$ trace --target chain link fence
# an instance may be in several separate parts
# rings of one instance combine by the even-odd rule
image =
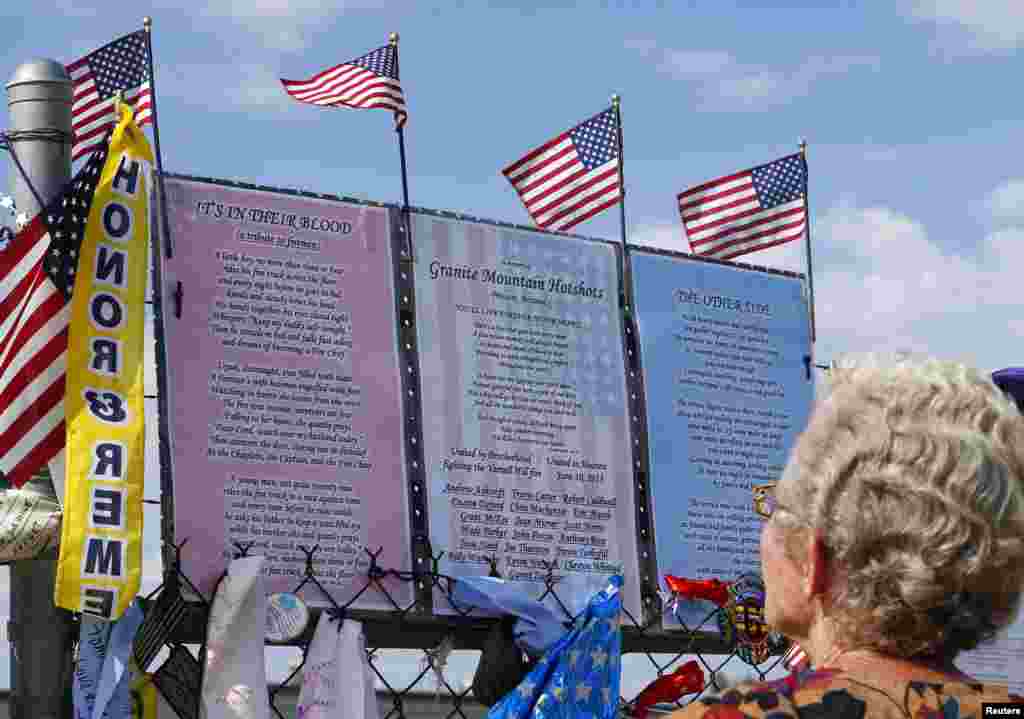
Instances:
[[[474,608],[455,603],[452,592],[455,579],[436,571],[443,552],[433,555],[433,567],[427,572],[403,572],[379,566],[376,553],[363,549],[370,560],[362,589],[340,605],[317,577],[317,546],[299,548],[306,554],[305,571],[292,592],[314,606],[309,624],[294,642],[269,647],[291,646],[297,654],[288,674],[269,688],[271,716],[283,719],[295,716],[293,706],[317,621],[352,619],[363,623],[369,665],[375,675],[382,718],[405,719],[426,716],[469,719],[486,715],[486,709],[474,698],[470,683],[446,671],[454,655],[464,667],[474,656],[469,651],[480,651],[497,619],[473,616]],[[633,680],[625,683],[619,701],[620,716],[631,716],[641,688],[658,677],[671,673],[689,659],[698,661],[706,679],[703,691],[686,695],[673,704],[656,706],[655,711],[675,711],[707,692],[720,691],[738,679],[767,679],[781,671],[781,646],[773,645],[771,655],[760,663],[736,641],[737,631],[715,633],[690,629],[664,630],[659,622],[644,623],[623,610],[621,624],[623,639],[622,666]],[[133,649],[139,669],[150,672],[164,700],[184,719],[198,717],[207,618],[214,597],[205,597],[180,570],[178,545],[163,584],[142,601],[146,614]],[[450,605],[453,615],[436,615],[417,598],[404,607],[395,600],[381,580],[389,577],[431,588]],[[569,607],[574,603],[560,596],[552,564],[538,600],[550,600],[561,609],[568,623],[576,619]],[[387,612],[353,609],[352,605],[366,592],[373,590],[387,598],[394,608]],[[724,608],[714,608],[707,620],[725,626],[733,620]],[[735,667],[740,661],[746,671],[740,676],[722,673],[726,666]],[[245,556],[251,547],[238,545],[236,557]],[[411,655],[419,655],[415,671],[409,671]],[[399,659],[404,661],[405,672],[393,671]],[[496,561],[492,561],[491,576],[497,575]]]

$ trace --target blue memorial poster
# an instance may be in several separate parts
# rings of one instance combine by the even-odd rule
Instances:
[[[523,583],[523,591],[534,598],[543,593],[543,578],[552,563],[556,577],[570,577],[568,583],[592,593],[606,586],[609,575],[624,573],[626,608],[640,612],[631,445],[623,350],[616,248],[605,243],[477,222],[415,213],[412,226],[415,252],[415,281],[430,538],[434,551],[446,550],[440,569],[451,576],[487,575],[492,556],[503,578]],[[451,611],[444,596],[437,596],[434,611]]]
[[[695,579],[716,577],[728,582],[745,571],[759,571],[760,520],[752,511],[751,486],[777,480],[796,436],[805,425],[813,397],[813,384],[805,358],[811,358],[808,311],[801,278],[664,254],[632,252],[632,277],[646,392],[649,460],[658,577],[668,574]],[[664,616],[666,626],[676,624],[672,616]]]

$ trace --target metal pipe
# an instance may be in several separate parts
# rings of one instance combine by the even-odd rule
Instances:
[[[71,652],[72,626],[69,613],[55,607],[53,599],[57,563],[53,558],[12,562],[10,570],[10,599],[11,693],[10,716],[14,719],[56,719],[70,716]],[[8,135],[10,146],[18,161],[13,163],[11,187],[18,209],[32,219],[42,208],[40,203],[46,203],[58,195],[71,177],[71,129],[72,83],[63,65],[50,59],[38,59],[20,65],[7,85],[10,128]],[[26,483],[24,489],[55,497],[54,485],[47,472]]]

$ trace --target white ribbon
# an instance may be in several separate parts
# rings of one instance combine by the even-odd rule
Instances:
[[[297,706],[296,719],[325,719],[343,716],[347,719],[378,719],[379,711],[374,688],[374,674],[368,663],[365,648],[365,640],[360,622],[346,619],[340,628],[336,621],[332,621],[322,613],[302,671],[303,679]]]
[[[269,701],[264,653],[264,631],[266,620],[266,599],[262,574],[263,556],[235,558],[218,589],[211,608],[207,634],[206,661],[201,692],[200,717],[204,719],[269,719]]]

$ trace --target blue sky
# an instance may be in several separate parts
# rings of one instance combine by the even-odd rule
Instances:
[[[0,9],[6,75],[22,60],[41,54],[69,61],[154,16],[157,85],[165,166],[172,171],[395,201],[401,197],[397,144],[387,112],[314,108],[294,102],[281,91],[277,77],[302,78],[386,43],[389,31],[400,31],[402,78],[410,111],[406,139],[412,203],[525,224],[529,217],[499,170],[528,150],[607,106],[612,93],[622,94],[628,222],[631,241],[686,250],[674,195],[694,184],[795,151],[800,136],[808,140],[820,362],[852,350],[908,349],[960,357],[989,370],[1023,360],[1015,336],[1024,333],[1010,267],[1023,258],[1024,181],[1016,151],[1022,106],[1017,87],[1023,61],[1015,51],[1024,40],[1024,17],[1007,1],[906,0],[825,10],[836,3],[547,3],[524,9],[513,3],[239,0],[73,3],[74,10],[43,0]],[[803,269],[803,249],[794,244],[747,257],[757,264]],[[584,234],[617,239],[619,216],[614,209],[577,228]]]
[[[543,3],[524,8],[512,2],[377,2],[373,0],[151,0],[142,2],[38,0],[0,5],[0,73],[9,79],[18,63],[40,55],[68,62],[141,24],[144,14],[155,18],[156,87],[165,167],[171,171],[394,201],[401,197],[397,144],[388,113],[314,108],[289,100],[276,78],[300,79],[386,43],[390,31],[400,31],[402,79],[410,114],[406,135],[412,204],[525,224],[529,217],[499,170],[533,147],[606,107],[613,92],[622,95],[628,223],[631,242],[686,250],[674,196],[689,186],[794,152],[801,136],[809,142],[810,190],[818,327],[817,360],[823,363],[847,351],[910,350],[961,358],[988,370],[1024,362],[1024,331],[1018,279],[1024,258],[1024,177],[1020,153],[1023,17],[1013,0],[900,0],[870,4],[793,2],[663,2]],[[753,263],[803,271],[803,250],[794,243],[744,258]],[[614,209],[577,228],[582,234],[617,239],[620,219]],[[6,107],[0,109],[0,128],[8,128]]]

